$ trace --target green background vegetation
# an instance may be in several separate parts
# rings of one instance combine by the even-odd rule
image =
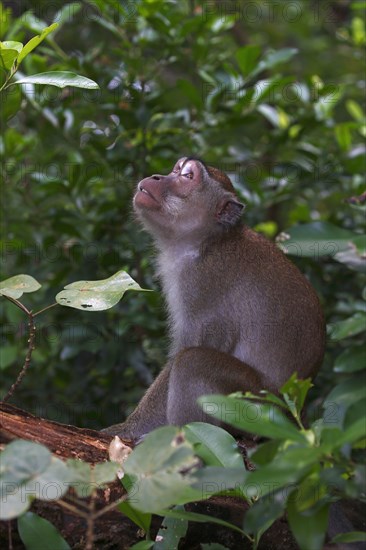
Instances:
[[[42,289],[23,300],[34,311],[53,303],[55,294],[71,281],[106,278],[123,268],[144,288],[160,289],[153,275],[153,255],[149,239],[132,219],[131,200],[137,180],[152,173],[168,173],[178,157],[192,154],[228,172],[246,205],[245,221],[271,238],[297,224],[324,222],[361,234],[365,208],[355,198],[365,190],[364,47],[366,40],[363,19],[366,2],[346,0],[318,2],[313,0],[232,2],[151,0],[127,2],[99,1],[67,4],[25,1],[21,3],[3,2],[0,24],[0,39],[25,42],[55,20],[61,25],[23,62],[18,74],[27,75],[54,70],[68,70],[97,81],[101,90],[61,89],[49,86],[12,86],[1,98],[1,132],[0,143],[2,209],[1,279],[27,272],[43,284]],[[89,314],[57,306],[38,319],[37,345],[29,373],[11,402],[37,414],[63,422],[98,428],[122,420],[131,410],[164,362],[167,346],[164,306],[159,293],[128,293],[115,309]],[[356,251],[356,269],[334,260],[338,236],[331,225],[321,246],[314,238],[313,253],[293,258],[319,293],[333,337],[329,336],[325,362],[311,395],[311,415],[318,415],[322,400],[336,384],[347,384],[349,395],[359,386],[365,356],[360,347],[365,326],[364,276],[362,272],[362,245]],[[1,302],[2,330],[1,372],[3,393],[11,385],[22,365],[26,343],[26,327],[22,313],[4,298]],[[335,419],[341,415],[340,405],[335,401]],[[0,71],[0,86],[6,75]],[[300,237],[307,235],[305,224]]]

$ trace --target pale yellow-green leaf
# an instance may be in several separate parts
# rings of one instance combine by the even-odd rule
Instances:
[[[24,292],[29,293],[37,290],[42,286],[34,278],[28,275],[22,274],[20,275],[14,276],[1,282],[0,283],[0,295],[2,295],[17,299],[17,298],[21,297]]]
[[[99,311],[108,309],[117,304],[127,290],[144,291],[125,271],[119,271],[108,279],[93,281],[80,281],[72,283],[66,286],[64,290],[57,294],[56,301],[61,305],[87,311]]]

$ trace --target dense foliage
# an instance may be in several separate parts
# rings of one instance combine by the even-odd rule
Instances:
[[[180,155],[193,153],[229,172],[247,204],[246,220],[272,236],[296,223],[322,219],[359,232],[363,215],[344,200],[361,193],[364,149],[362,55],[365,38],[362,23],[362,2],[325,3],[298,1],[290,9],[280,2],[273,11],[265,0],[233,14],[228,3],[202,2],[171,2],[157,1],[122,3],[108,2],[74,3],[51,10],[38,3],[27,2],[29,10],[16,19],[3,8],[1,39],[23,41],[54,21],[60,23],[55,33],[23,61],[20,71],[24,76],[51,70],[69,70],[97,81],[101,91],[28,85],[22,89],[11,87],[1,111],[2,196],[3,200],[2,267],[4,277],[29,272],[43,284],[43,292],[28,303],[35,309],[52,302],[54,293],[73,280],[106,278],[120,269],[126,269],[143,287],[158,288],[152,277],[152,260],[147,237],[139,230],[131,216],[131,196],[136,180],[152,172],[166,172]],[[97,427],[120,419],[131,408],[164,360],[164,313],[159,293],[128,296],[117,309],[90,316],[55,308],[40,321],[32,375],[27,379],[15,402],[53,418]],[[320,258],[314,248],[314,257],[300,262],[320,294],[330,323],[346,317],[355,309],[362,309],[360,276],[333,262],[332,257]],[[4,321],[3,380],[8,386],[19,368],[18,353],[24,346],[21,314],[10,305],[2,303]],[[327,384],[336,349],[333,344],[319,383]]]
[[[0,40],[1,137],[0,142],[2,201],[1,280],[26,272],[42,283],[42,290],[22,298],[30,309],[39,310],[54,302],[54,297],[71,281],[105,279],[124,269],[144,288],[159,288],[153,276],[153,260],[148,237],[139,230],[131,214],[131,198],[136,181],[149,174],[168,171],[180,156],[192,154],[228,172],[246,205],[246,222],[282,245],[309,278],[321,297],[329,328],[326,360],[310,394],[309,419],[320,418],[326,395],[324,421],[337,430],[350,428],[364,412],[360,383],[366,359],[362,343],[366,327],[365,289],[365,241],[362,237],[365,209],[365,136],[363,51],[366,39],[363,0],[274,2],[259,0],[238,3],[194,0],[101,1],[42,4],[28,0],[15,12],[1,5]],[[133,407],[164,361],[167,344],[162,301],[159,292],[129,294],[112,310],[89,313],[58,307],[45,311],[39,319],[31,369],[11,401],[20,407],[60,421],[98,428],[121,420]],[[10,71],[5,51],[8,41],[25,42],[56,21],[59,25],[24,59],[13,79],[51,71],[69,71],[98,82],[100,90],[32,84],[5,86]],[[27,327],[23,312],[1,298],[2,330],[1,364],[3,392],[12,384],[23,362]],[[348,496],[363,497],[354,489],[364,476],[359,442],[352,453],[347,446],[347,476],[358,476]]]

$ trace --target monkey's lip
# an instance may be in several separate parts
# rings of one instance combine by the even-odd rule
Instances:
[[[157,205],[159,205],[159,201],[155,198],[153,194],[143,186],[139,185],[138,190],[135,196],[135,202],[136,202],[138,206],[151,206],[152,204]]]

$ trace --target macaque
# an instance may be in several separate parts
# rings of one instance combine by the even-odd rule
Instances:
[[[133,201],[134,210],[145,229],[152,235],[157,251],[157,273],[161,281],[169,315],[171,345],[167,364],[135,409],[125,422],[106,429],[109,434],[137,440],[155,428],[166,424],[181,425],[194,421],[204,421],[223,426],[233,432],[226,424],[206,415],[197,403],[198,396],[210,394],[227,394],[238,391],[258,392],[263,389],[276,392],[295,370],[301,378],[312,377],[316,374],[324,355],[325,329],[322,311],[315,292],[307,280],[275,245],[245,225],[242,220],[244,206],[239,200],[228,176],[196,158],[180,158],[169,175],[152,175],[139,182]]]

